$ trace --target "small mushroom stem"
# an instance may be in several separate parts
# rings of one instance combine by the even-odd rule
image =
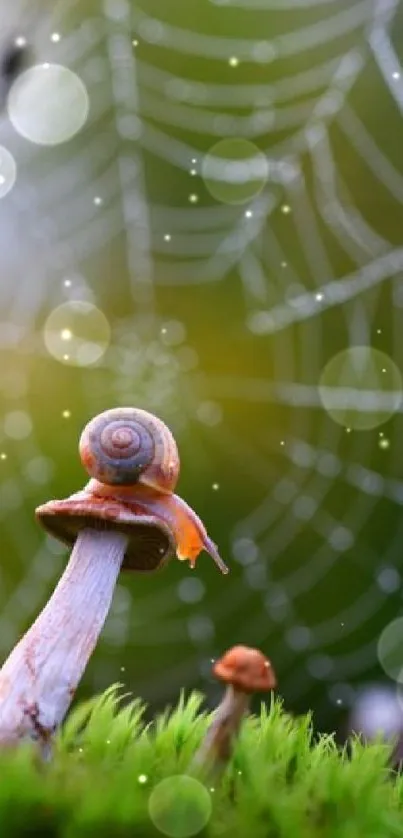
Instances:
[[[0,745],[26,738],[38,740],[44,753],[48,750],[52,735],[61,723],[70,705],[77,687],[92,653],[109,611],[117,579],[123,561],[127,540],[127,536],[115,531],[98,530],[87,528],[78,535],[67,566],[50,599],[32,626],[17,644],[0,670]]]
[[[201,745],[192,762],[192,767],[207,766],[213,763],[217,767],[223,766],[230,758],[234,739],[239,731],[243,717],[249,707],[251,695],[229,684],[223,699],[216,709],[212,722]]]

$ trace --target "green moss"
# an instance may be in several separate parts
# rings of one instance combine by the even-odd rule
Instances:
[[[337,747],[332,736],[314,737],[310,717],[293,718],[285,713],[279,701],[273,701],[270,710],[262,705],[260,715],[245,718],[230,764],[220,776],[190,774],[189,765],[209,722],[210,715],[201,711],[203,696],[194,692],[186,701],[182,694],[177,707],[164,713],[147,726],[143,721],[144,705],[137,699],[121,707],[118,687],[114,686],[107,693],[73,709],[58,737],[51,762],[39,765],[32,745],[21,745],[17,750],[0,753],[0,837],[17,838],[160,838],[164,833],[177,838],[188,838],[196,834],[202,838],[365,838],[403,838],[403,780],[388,767],[390,748],[380,742],[366,746],[356,738],[350,745],[350,755]]]

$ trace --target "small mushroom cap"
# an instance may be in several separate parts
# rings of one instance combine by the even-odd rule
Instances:
[[[271,663],[260,650],[242,645],[236,645],[224,654],[214,665],[213,670],[215,677],[239,690],[249,693],[261,691],[268,691],[276,688],[277,682]]]
[[[97,497],[84,490],[74,494],[65,500],[53,500],[37,508],[35,512],[37,519],[48,533],[72,547],[80,531],[84,529],[115,530],[128,536],[128,542],[122,566],[123,570],[142,572],[153,572],[161,569],[175,556],[176,548],[173,534],[168,525],[151,515],[145,515],[141,508],[136,512],[136,503],[109,498]]]

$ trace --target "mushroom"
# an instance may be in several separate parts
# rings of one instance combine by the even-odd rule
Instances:
[[[86,426],[80,440],[81,459],[90,475],[100,477],[99,481],[92,479],[83,490],[64,500],[52,500],[35,510],[37,518],[47,531],[72,547],[70,560],[50,599],[32,626],[18,643],[0,670],[0,743],[5,744],[25,738],[37,739],[44,754],[48,754],[53,734],[64,718],[107,617],[120,570],[151,573],[162,569],[176,553],[181,559],[188,558],[192,565],[202,549],[209,551],[223,572],[229,572],[196,514],[171,491],[179,472],[179,460],[175,443],[169,429],[155,416],[134,408],[119,408],[99,415]]]
[[[218,767],[222,766],[230,759],[234,737],[237,735],[244,715],[249,708],[252,692],[266,692],[276,688],[277,682],[271,663],[262,652],[257,649],[241,645],[236,645],[229,650],[214,664],[213,675],[228,686],[221,702],[214,713],[212,722],[198,751],[193,759],[192,766],[196,767],[214,764]]]

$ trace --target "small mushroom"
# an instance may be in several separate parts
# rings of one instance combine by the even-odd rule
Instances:
[[[179,463],[173,438],[167,428],[156,417],[133,408],[122,408],[99,415],[84,429],[80,442],[82,461],[91,475],[97,470],[108,475],[108,486],[92,478],[85,489],[64,500],[51,501],[36,509],[37,518],[47,531],[73,547],[67,567],[47,604],[32,626],[17,644],[0,671],[0,743],[9,743],[26,737],[39,741],[44,755],[48,755],[53,734],[64,718],[107,617],[120,570],[139,572],[154,572],[161,569],[177,554],[194,562],[201,549],[209,550],[219,567],[221,560],[216,549],[193,510],[185,517],[183,512],[184,502],[177,498],[178,514],[167,485],[174,464],[177,477]],[[153,488],[141,484],[141,479],[150,480],[153,475]],[[148,431],[142,438],[142,425]]]
[[[230,759],[234,737],[238,734],[244,714],[248,711],[252,693],[259,692],[266,692],[276,688],[277,682],[271,663],[260,650],[242,645],[236,645],[229,650],[214,664],[213,671],[214,676],[228,686],[222,701],[216,709],[212,722],[201,745],[194,758],[192,766],[207,766],[213,763],[217,767],[221,767]]]

